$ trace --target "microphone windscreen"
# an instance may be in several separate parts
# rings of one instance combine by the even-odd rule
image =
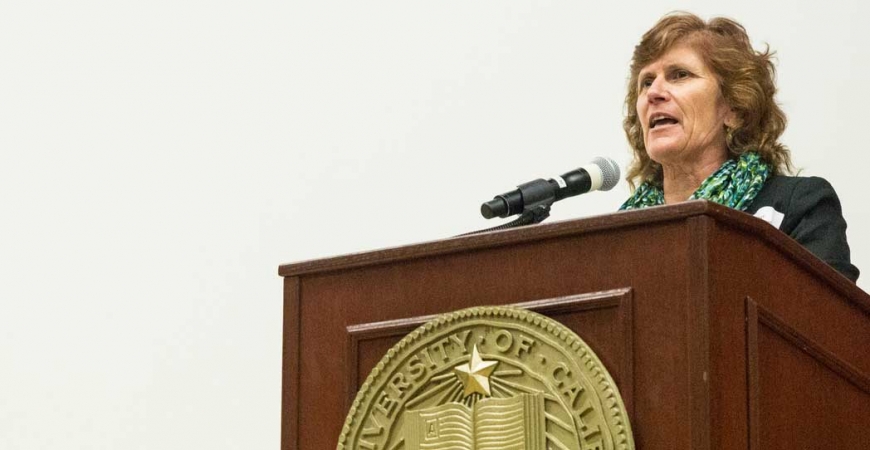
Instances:
[[[599,190],[607,191],[618,185],[620,174],[620,167],[612,158],[596,157],[591,163],[599,168],[602,176],[602,184]]]

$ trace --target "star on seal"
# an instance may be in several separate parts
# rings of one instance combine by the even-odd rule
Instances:
[[[474,393],[478,393],[487,396],[491,396],[489,377],[499,363],[498,361],[485,361],[481,358],[476,345],[474,345],[472,352],[471,360],[466,364],[462,364],[453,368],[454,372],[464,385],[464,396],[466,397]]]

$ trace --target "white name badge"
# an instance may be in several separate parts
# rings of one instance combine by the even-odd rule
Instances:
[[[766,206],[759,209],[754,215],[754,216],[759,218],[769,223],[775,227],[775,228],[779,229],[781,225],[784,218],[784,214],[780,212],[769,206]]]

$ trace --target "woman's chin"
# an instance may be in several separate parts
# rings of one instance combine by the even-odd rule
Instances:
[[[680,153],[680,147],[679,147],[673,143],[655,143],[647,148],[647,153],[652,160],[660,164],[664,164],[670,161],[679,159],[678,157]]]

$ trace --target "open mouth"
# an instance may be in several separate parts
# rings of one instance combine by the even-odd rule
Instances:
[[[678,121],[673,117],[666,114],[658,113],[651,116],[649,122],[649,129],[654,129],[661,126],[670,125],[678,123]]]

